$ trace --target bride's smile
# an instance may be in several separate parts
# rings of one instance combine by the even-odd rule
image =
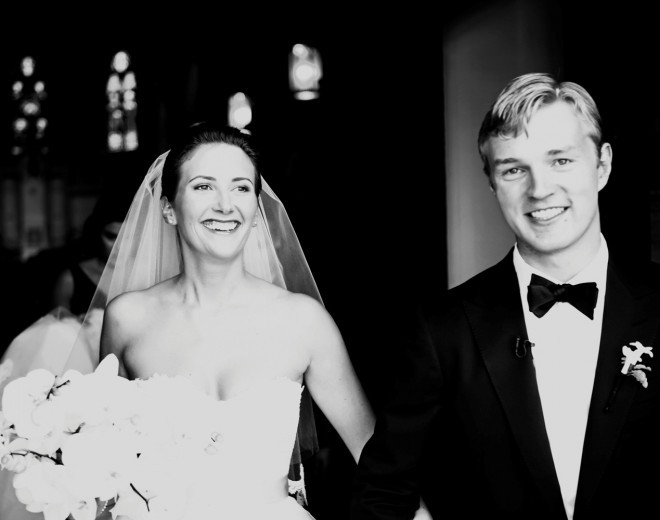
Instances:
[[[228,233],[232,233],[242,224],[238,221],[234,220],[229,221],[209,219],[201,223],[208,229],[215,232]]]

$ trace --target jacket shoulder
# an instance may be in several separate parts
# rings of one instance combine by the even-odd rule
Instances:
[[[517,280],[513,264],[512,251],[500,261],[476,274],[467,280],[448,291],[448,297],[468,298],[473,295],[487,289],[513,283],[517,288]]]
[[[639,263],[632,268],[627,265],[625,269],[613,260],[610,264],[610,274],[614,274],[620,278],[631,291],[634,295],[641,296],[647,294],[660,292],[660,263],[650,261],[646,263]]]
[[[466,301],[480,302],[490,298],[491,293],[518,293],[518,284],[511,252],[499,262],[481,271],[462,283],[439,294],[427,295],[418,302],[420,310],[423,315],[443,313],[447,313],[462,307],[461,302]]]

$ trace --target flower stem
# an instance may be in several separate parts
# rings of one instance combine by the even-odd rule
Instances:
[[[131,489],[144,501],[146,505],[147,511],[150,511],[149,504],[149,500],[140,493],[135,486],[131,483],[130,484]]]
[[[31,454],[37,457],[42,458],[50,459],[52,461],[56,464],[61,465],[61,462],[59,461],[55,458],[49,455],[41,454],[37,452],[30,450],[26,450],[22,452],[10,452],[10,455],[27,456],[27,454]]]
[[[48,399],[53,395],[54,391],[70,383],[70,380],[67,380],[65,381],[59,385],[51,387],[46,397],[46,399]]]

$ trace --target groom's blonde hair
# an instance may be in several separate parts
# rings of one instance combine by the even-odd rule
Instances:
[[[525,131],[530,118],[541,108],[558,101],[564,102],[572,106],[587,128],[589,136],[596,146],[597,154],[602,144],[601,116],[594,100],[584,88],[573,82],[558,82],[548,73],[529,73],[515,78],[501,91],[496,100],[484,118],[478,136],[478,146],[485,173],[489,177],[490,171],[485,146],[490,137],[516,137]]]

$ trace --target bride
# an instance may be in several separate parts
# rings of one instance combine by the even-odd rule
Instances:
[[[154,162],[136,195],[116,241],[107,267],[66,367],[85,367],[85,353],[95,361],[113,353],[120,360],[119,374],[131,379],[147,379],[157,374],[184,379],[214,401],[214,442],[222,456],[190,475],[192,494],[181,520],[205,518],[308,520],[312,517],[304,507],[304,478],[298,481],[303,454],[315,451],[316,443],[311,398],[340,435],[356,462],[373,429],[375,419],[346,351],[340,332],[323,304],[285,209],[260,175],[251,137],[236,129],[201,123],[191,126],[181,140]],[[103,315],[100,343],[95,325]],[[415,518],[425,518],[422,507]],[[29,512],[19,518],[34,518]]]
[[[374,417],[349,359],[339,331],[323,305],[301,249],[282,204],[260,176],[251,137],[234,128],[202,123],[193,125],[175,146],[156,160],[145,177],[122,226],[82,328],[76,320],[48,315],[37,322],[15,340],[5,360],[13,370],[12,379],[40,366],[61,374],[68,367],[87,372],[110,352],[120,360],[119,374],[132,379],[147,379],[156,374],[182,376],[218,402],[217,438],[224,454],[217,468],[201,468],[193,475],[195,492],[182,519],[213,518],[251,519],[264,518],[293,520],[311,518],[298,502],[304,503],[304,487],[287,477],[298,478],[302,456],[317,448],[310,395],[337,431],[356,460],[373,429]],[[13,496],[8,471],[2,471],[1,519],[34,518]],[[103,315],[99,354],[98,325]]]
[[[162,187],[159,246],[171,250],[158,252],[163,259],[180,261],[180,272],[144,289],[123,292],[106,306],[101,339],[101,358],[112,352],[120,361],[120,373],[129,378],[146,379],[153,375],[184,376],[217,401],[231,406],[218,407],[218,414],[225,414],[221,435],[226,451],[232,455],[212,474],[217,482],[199,482],[199,488],[209,490],[207,498],[203,492],[184,518],[196,518],[207,505],[218,518],[307,519],[309,515],[287,492],[287,477],[296,435],[301,394],[304,386],[341,437],[356,461],[373,428],[373,415],[349,359],[339,331],[322,304],[309,295],[285,289],[287,272],[279,273],[281,259],[275,248],[291,247],[295,235],[285,236],[269,222],[267,206],[277,201],[267,194],[257,167],[257,157],[248,136],[235,129],[198,124],[153,167],[147,184],[157,194],[159,180]],[[292,269],[307,272],[302,253],[296,258],[288,258]],[[114,275],[123,263],[120,251]],[[307,288],[316,290],[310,275]],[[175,230],[176,238],[166,236]],[[118,243],[126,241],[120,233]]]

